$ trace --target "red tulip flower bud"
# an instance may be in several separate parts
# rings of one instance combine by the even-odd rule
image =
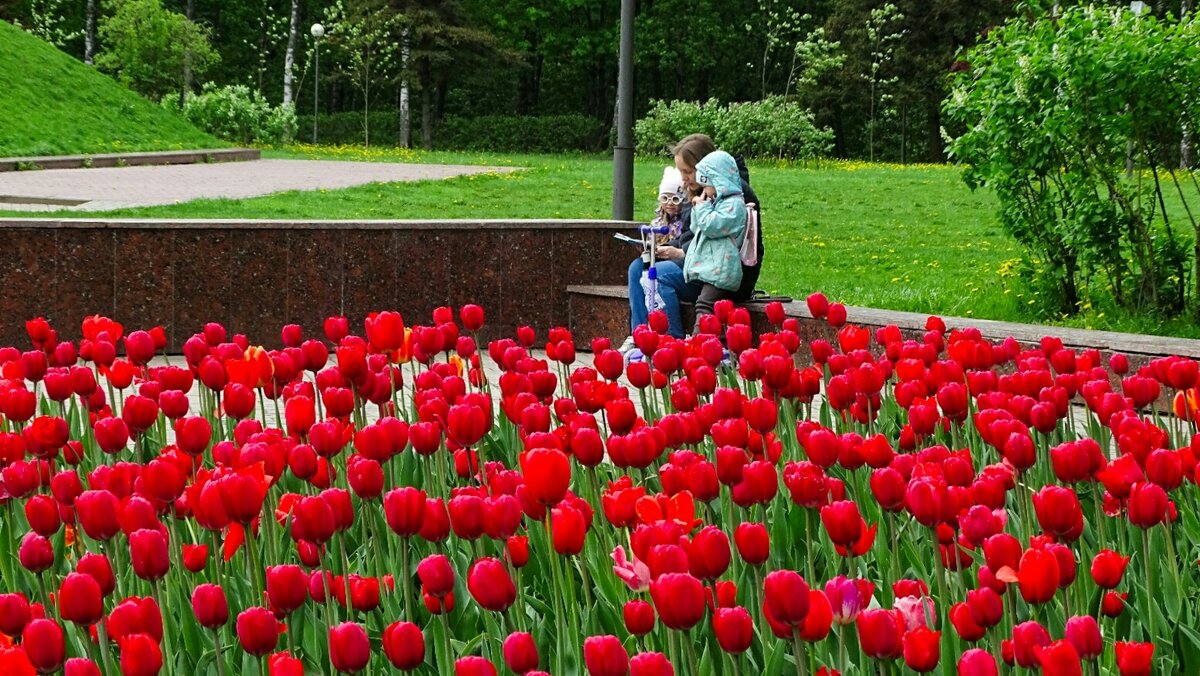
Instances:
[[[1083,531],[1083,512],[1077,496],[1073,489],[1057,486],[1045,486],[1031,497],[1039,524],[1045,532],[1068,541],[1077,540]]]
[[[859,636],[860,644],[865,654],[871,658],[886,660],[895,659],[903,654],[902,636],[905,630],[905,619],[899,610],[870,609],[862,612],[856,620],[856,626]]]
[[[215,629],[226,624],[229,618],[229,612],[226,597],[224,591],[218,584],[202,584],[196,586],[192,595],[192,608],[198,622],[201,626],[210,629]]]
[[[103,607],[103,600],[100,588],[94,578],[86,574],[75,572],[67,575],[60,588],[58,598],[60,615],[63,619],[85,627],[95,624],[104,616]]]
[[[523,675],[538,668],[539,659],[536,644],[531,634],[524,632],[514,632],[507,637],[503,644],[503,658],[508,668],[516,674]]]
[[[1168,500],[1166,493],[1160,485],[1147,482],[1137,482],[1131,488],[1128,504],[1128,514],[1130,523],[1144,529],[1148,529],[1163,522],[1167,512]]]
[[[703,585],[698,578],[686,573],[666,573],[651,581],[650,590],[656,610],[664,625],[675,630],[686,631],[697,624],[703,618],[705,610],[705,598]]]
[[[1152,672],[1152,659],[1155,646],[1151,643],[1119,642],[1115,643],[1115,652],[1118,669],[1120,676],[1149,676]]]
[[[1124,557],[1112,550],[1103,549],[1093,559],[1090,570],[1093,579],[1097,586],[1103,589],[1112,589],[1119,585],[1126,567],[1131,558]]]
[[[287,615],[301,607],[308,597],[308,576],[298,565],[288,564],[266,567],[266,593],[272,610],[281,615]]]
[[[251,607],[237,615],[236,630],[239,642],[244,651],[252,655],[261,656],[268,654],[276,648],[280,628],[277,620],[271,611],[263,607]]]
[[[12,637],[20,636],[25,627],[31,621],[31,611],[29,601],[21,593],[5,593],[0,595],[0,633]]]
[[[57,623],[49,619],[35,619],[28,623],[22,635],[22,646],[30,662],[39,674],[51,674],[57,672],[63,665],[65,658],[65,642],[63,630]]]
[[[139,634],[146,634],[156,641],[161,641],[163,636],[163,624],[161,610],[152,597],[129,597],[117,605],[103,622],[111,640],[119,644],[124,637]]]
[[[764,581],[764,602],[771,616],[779,624],[794,626],[801,625],[809,610],[810,592],[807,582],[797,572],[785,570],[769,572]]]
[[[652,631],[655,623],[655,615],[653,605],[641,600],[630,600],[623,606],[623,617],[626,628],[631,633],[637,636],[642,636]]]
[[[154,529],[140,529],[129,535],[129,543],[132,566],[136,575],[142,579],[151,581],[159,579],[166,575],[170,567],[170,561],[166,535],[163,531]]]
[[[440,597],[445,596],[453,591],[455,580],[455,574],[448,558],[441,554],[434,554],[427,557],[417,565],[417,574],[426,593]]]
[[[99,666],[89,659],[85,658],[72,658],[67,660],[64,666],[64,676],[102,676]]]
[[[753,624],[750,616],[746,609],[740,606],[729,608],[716,608],[713,619],[713,628],[722,651],[732,654],[740,654],[749,649],[753,638]]]
[[[53,547],[49,539],[31,531],[24,536],[19,547],[18,558],[21,565],[31,573],[39,573],[48,569],[53,565],[55,557]]]
[[[1074,648],[1077,654],[1077,659],[1090,660],[1096,659],[1103,652],[1103,641],[1098,623],[1095,617],[1089,616],[1074,616],[1067,620],[1065,628],[1065,638]]]
[[[163,656],[157,641],[145,634],[134,634],[123,637],[119,642],[120,648],[120,664],[122,676],[158,676],[163,664]]]
[[[188,545],[184,544],[182,550],[184,567],[194,573],[198,573],[204,570],[207,565],[208,553],[208,547],[206,544],[196,545]]]
[[[1051,642],[1049,634],[1045,627],[1035,621],[1028,621],[1013,627],[1013,638],[1014,658],[1017,664],[1028,669],[1033,669],[1039,666],[1037,656],[1039,649],[1048,646]]]
[[[629,664],[629,676],[674,676],[674,669],[668,658],[661,653],[655,652],[638,653],[631,658]]]
[[[371,652],[370,644],[366,631],[361,625],[351,622],[344,622],[329,629],[329,639],[330,657],[335,670],[344,673],[356,673],[363,670],[370,660]]]
[[[1065,676],[1082,676],[1082,668],[1080,662],[1080,657],[1073,645],[1068,640],[1059,640],[1035,651],[1043,673]]]
[[[589,676],[628,676],[630,662],[628,654],[618,638],[611,635],[587,637],[584,641],[584,660]]]
[[[347,478],[352,491],[362,500],[373,500],[381,495],[384,484],[384,477],[381,465],[375,460],[359,456],[352,456],[347,465]]]
[[[743,522],[735,529],[734,538],[740,557],[747,563],[751,565],[760,565],[765,562],[769,556],[770,545],[769,534],[765,526],[761,523]]]
[[[1031,548],[1022,555],[1017,574],[1021,593],[1026,602],[1033,604],[1041,604],[1050,601],[1058,588],[1060,571],[1057,557],[1049,551]]]
[[[483,609],[495,612],[502,612],[512,605],[516,597],[516,590],[511,577],[501,561],[495,558],[484,558],[477,561],[471,566],[467,580],[469,593]]]
[[[412,671],[424,664],[425,656],[424,636],[419,626],[411,622],[394,622],[385,629],[382,642],[385,655],[394,667],[403,671]]]
[[[571,475],[569,458],[561,451],[543,448],[528,451],[520,455],[521,471],[525,478],[525,485],[531,499],[546,505],[555,505],[563,499],[569,486]]]
[[[957,666],[957,676],[998,676],[998,668],[994,657],[989,653],[980,649],[971,649],[964,652],[959,659]]]
[[[920,626],[905,633],[902,640],[902,649],[904,661],[908,667],[920,673],[927,673],[936,668],[940,658],[940,631],[934,631],[924,626]]]
[[[77,497],[75,506],[79,522],[86,534],[92,539],[107,541],[120,531],[120,525],[118,519],[118,500],[114,494],[105,490],[89,490],[84,492]]]
[[[115,580],[110,561],[105,555],[97,553],[88,553],[81,557],[76,567],[76,571],[90,576],[96,581],[100,588],[102,596],[107,596],[115,590]]]
[[[455,661],[454,670],[455,676],[497,676],[498,673],[495,666],[485,658],[477,656],[468,656],[459,658]]]
[[[731,553],[728,538],[720,528],[711,525],[703,528],[696,533],[687,549],[689,569],[694,576],[702,580],[714,580],[720,577],[730,565]]]

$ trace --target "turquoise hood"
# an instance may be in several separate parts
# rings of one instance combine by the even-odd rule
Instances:
[[[719,199],[741,193],[741,181],[735,159],[725,151],[718,150],[709,154],[700,161],[696,168],[696,180],[702,186],[713,186]]]

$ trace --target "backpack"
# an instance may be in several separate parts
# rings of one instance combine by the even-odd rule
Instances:
[[[755,266],[758,262],[758,255],[757,251],[759,239],[759,215],[756,203],[746,203],[747,218],[745,230],[739,247],[742,264],[749,267]]]

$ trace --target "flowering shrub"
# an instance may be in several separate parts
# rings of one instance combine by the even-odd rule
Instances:
[[[230,85],[219,87],[212,83],[207,83],[201,93],[187,98],[182,112],[189,121],[201,129],[223,139],[237,143],[280,144],[290,143],[296,137],[297,121],[294,106],[273,106],[257,91],[253,91],[245,85]],[[163,107],[178,110],[178,97],[168,96],[162,100]]]
[[[833,134],[831,130],[815,126],[811,112],[780,97],[770,97],[760,101],[724,105],[714,99],[701,103],[682,101],[655,101],[647,115],[635,123],[635,141],[638,154],[657,156],[669,151],[671,145],[691,133],[704,133],[711,137],[717,146],[748,157],[786,159],[814,159],[828,154],[832,148]]]
[[[775,303],[766,308],[775,330],[753,341],[747,311],[725,304],[686,342],[669,338],[661,312],[633,335],[648,361],[628,363],[601,338],[585,366],[569,331],[553,328],[541,342],[529,327],[477,350],[482,308],[437,309],[430,324],[408,327],[397,312],[374,313],[356,333],[344,317],[329,317],[320,338],[283,326],[280,350],[264,350],[213,322],[184,342],[182,362],[154,360],[167,344],[162,329],[129,331],[111,318],[88,317],[78,344],[59,340],[44,319],[27,322],[31,348],[0,348],[0,661],[18,673],[229,673],[257,661],[270,674],[410,672],[428,674],[739,674],[917,672],[996,674],[1002,663],[1048,674],[1194,672],[1200,664],[1196,619],[1196,449],[1197,361],[1166,357],[1131,372],[1127,358],[1070,350],[1050,336],[1031,349],[931,320],[918,340],[892,326],[873,332],[846,322],[845,308],[814,294],[808,307],[837,330],[836,340],[802,343],[799,323]],[[1174,394],[1174,415],[1155,406],[1164,394]],[[498,380],[486,377],[485,359],[498,365]]]

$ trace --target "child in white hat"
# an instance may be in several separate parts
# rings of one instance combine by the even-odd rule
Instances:
[[[688,228],[688,223],[684,216],[684,205],[688,202],[682,178],[678,169],[672,166],[664,168],[663,177],[660,182],[658,194],[658,205],[654,219],[650,225],[656,226],[665,225],[669,227],[669,233],[657,236],[657,246],[664,246],[678,238],[684,229]]]

